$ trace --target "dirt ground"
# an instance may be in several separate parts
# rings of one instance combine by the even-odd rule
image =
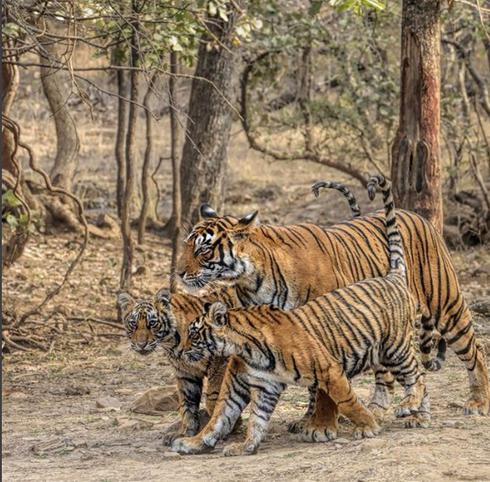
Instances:
[[[29,329],[47,336],[47,351],[6,353],[3,360],[3,480],[87,481],[244,480],[325,480],[351,481],[490,480],[490,417],[466,417],[461,412],[468,392],[466,372],[460,362],[451,354],[443,371],[428,374],[433,420],[430,429],[406,429],[390,414],[379,437],[370,440],[354,441],[351,436],[352,427],[343,423],[338,440],[332,443],[308,444],[297,442],[287,431],[287,423],[301,416],[308,404],[305,389],[289,388],[273,417],[269,437],[254,457],[223,458],[221,454],[222,444],[211,454],[185,457],[170,452],[161,445],[162,428],[177,418],[175,411],[156,416],[134,414],[128,409],[138,395],[150,388],[172,384],[172,374],[161,351],[143,359],[131,352],[122,332],[98,321],[115,319],[115,296],[118,289],[122,242],[116,237],[108,240],[91,239],[85,258],[59,296],[47,306],[42,315],[30,318]],[[269,164],[254,156],[239,143],[232,148],[231,185],[226,202],[226,211],[240,215],[260,207],[262,221],[283,224],[307,220],[327,224],[347,218],[348,210],[336,193],[326,193],[316,201],[309,192],[309,186],[318,179],[332,179],[332,173],[324,168],[301,163]],[[22,313],[42,299],[46,291],[61,280],[68,261],[75,256],[79,241],[73,234],[37,236],[17,263],[4,273],[4,309]],[[134,294],[144,296],[167,284],[170,256],[169,240],[150,233],[144,245],[136,249]],[[487,247],[452,253],[464,291],[470,302],[490,296],[490,256]],[[107,166],[99,172],[101,180],[108,176],[106,184],[96,185],[98,199],[113,199],[114,183]],[[490,319],[475,318],[475,325],[482,340],[490,349]],[[367,375],[356,380],[355,385],[364,399],[368,399],[373,379]],[[163,207],[168,206],[168,171],[161,174],[164,190]],[[354,187],[365,212],[369,210],[362,188]],[[93,186],[93,171],[80,178],[80,182]],[[244,437],[243,430],[231,439],[236,441]],[[101,207],[92,199],[95,213]]]

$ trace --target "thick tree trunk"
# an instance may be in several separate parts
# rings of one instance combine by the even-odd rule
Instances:
[[[398,207],[413,210],[429,220],[441,233],[443,223],[442,206],[440,143],[440,14],[441,2],[437,0],[404,0],[402,13],[401,52],[401,91],[399,124],[392,150],[392,168],[391,173],[394,186],[395,203]]]
[[[128,290],[131,285],[133,254],[133,245],[130,219],[132,202],[134,197],[135,174],[135,170],[137,151],[136,139],[137,107],[134,102],[137,102],[139,90],[140,74],[136,69],[132,69],[130,75],[130,100],[132,101],[129,106],[127,135],[126,140],[126,151],[125,156],[126,164],[125,168],[126,178],[125,188],[121,214],[121,228],[123,243],[123,259],[121,272],[120,287],[124,290]],[[138,15],[137,0],[132,0],[132,15],[131,24],[132,28],[131,45],[131,50],[129,62],[130,67],[139,67],[139,53],[138,49],[139,41],[139,20]]]
[[[198,219],[199,206],[203,202],[207,202],[219,210],[222,204],[227,158],[227,149],[229,141],[232,119],[232,110],[228,102],[233,98],[235,61],[231,39],[236,16],[236,12],[230,12],[229,21],[224,21],[220,18],[214,18],[207,25],[215,38],[208,33],[202,37],[198,55],[198,60],[190,94],[188,118],[181,165],[182,210],[182,223],[195,223]]]
[[[179,158],[180,134],[180,128],[177,109],[178,105],[176,82],[176,76],[179,72],[178,58],[177,53],[172,51],[170,54],[170,65],[171,75],[169,79],[169,100],[170,108],[171,142],[172,182],[172,207],[171,226],[173,226],[172,237],[172,251],[171,268],[170,289],[172,293],[176,291],[176,266],[179,255],[181,224],[181,191],[180,168]]]
[[[75,122],[69,111],[66,103],[70,94],[68,76],[63,70],[48,66],[53,64],[53,59],[58,59],[58,53],[51,39],[41,40],[43,49],[48,55],[40,55],[41,71],[41,79],[44,92],[47,99],[55,122],[57,146],[56,157],[50,175],[53,185],[59,186],[68,191],[72,191],[73,182],[78,162],[78,155],[80,147],[79,139]]]
[[[121,217],[122,207],[125,188],[125,162],[126,142],[128,119],[128,110],[129,105],[127,99],[129,94],[128,89],[129,85],[127,72],[123,70],[116,70],[117,79],[118,101],[118,110],[116,134],[115,152],[117,177],[116,184],[117,208],[118,217]],[[121,65],[124,63],[121,60],[122,55],[118,50],[113,51],[114,65]]]

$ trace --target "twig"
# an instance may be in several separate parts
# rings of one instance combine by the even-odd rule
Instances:
[[[252,133],[248,115],[248,96],[247,91],[249,78],[256,63],[277,52],[276,50],[270,50],[262,53],[248,62],[243,71],[240,80],[240,117],[242,125],[248,141],[251,148],[268,156],[277,161],[284,161],[305,160],[324,165],[345,173],[356,179],[365,187],[367,182],[363,174],[350,164],[331,160],[324,157],[319,153],[314,150],[310,152],[305,152],[287,153],[274,151],[259,143]]]
[[[74,201],[78,208],[79,218],[83,227],[84,235],[83,241],[79,253],[69,266],[61,283],[46,295],[43,301],[36,307],[26,313],[13,324],[14,328],[25,322],[27,318],[39,312],[44,306],[47,303],[59,293],[66,283],[69,277],[82,258],[88,243],[88,225],[84,213],[83,207],[79,199],[74,195],[59,187],[53,187],[50,179],[47,173],[37,165],[32,150],[28,145],[24,144],[19,140],[19,146],[27,151],[28,155],[30,168],[35,172],[41,175],[48,190],[52,193],[64,195]],[[18,131],[20,136],[20,127],[14,122]]]
[[[481,190],[486,206],[486,212],[483,214],[485,219],[490,209],[490,199],[489,194],[479,168],[478,163],[475,156],[473,152],[470,152],[470,162],[473,172],[475,178]]]
[[[113,322],[96,318],[90,317],[71,317],[67,320],[74,321],[81,321],[92,322],[109,326],[122,330],[125,330],[124,326],[115,322]]]
[[[25,351],[26,352],[31,350],[18,344],[12,340],[10,338],[5,332],[2,332],[2,338],[5,343],[5,345],[11,348],[14,348],[21,351]]]

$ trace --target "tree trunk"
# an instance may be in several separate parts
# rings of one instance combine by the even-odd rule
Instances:
[[[143,104],[145,107],[146,139],[146,145],[142,169],[141,181],[142,197],[142,204],[138,224],[138,244],[142,244],[144,241],[144,236],[148,217],[151,210],[152,196],[150,185],[149,172],[150,165],[153,157],[153,135],[154,119],[151,110],[151,100],[153,91],[155,88],[156,73],[154,73],[149,81],[146,93],[144,97]]]
[[[395,204],[399,207],[414,211],[426,218],[441,232],[443,225],[440,151],[440,0],[404,0],[402,14],[401,49],[401,89],[399,125],[393,145],[392,154],[392,168],[391,172],[394,188]]]
[[[128,121],[128,126],[126,140],[125,164],[126,181],[121,214],[121,227],[123,243],[123,259],[121,273],[120,286],[122,290],[127,290],[131,287],[131,282],[133,255],[133,245],[130,219],[132,202],[134,195],[135,175],[134,175],[137,153],[136,137],[137,107],[134,102],[137,102],[138,98],[140,74],[135,68],[139,66],[139,53],[138,49],[139,41],[139,18],[137,4],[137,0],[132,0],[131,5],[131,9],[132,17],[130,22],[132,27],[131,42],[131,47],[129,65],[134,68],[130,73],[130,98],[131,102],[129,106]]]
[[[19,71],[18,66],[2,62],[2,92],[1,96],[2,100],[2,113],[4,116],[8,117],[19,86]],[[12,157],[16,147],[12,133],[7,128],[6,129],[2,121],[2,169],[5,169],[10,172],[13,176],[17,177],[17,170],[13,162]]]
[[[181,167],[182,223],[195,223],[199,216],[199,207],[202,202],[207,202],[219,210],[222,205],[228,146],[232,120],[232,110],[229,105],[230,99],[234,99],[234,67],[235,61],[231,39],[237,12],[231,10],[228,21],[224,21],[220,18],[212,18],[207,27],[213,35],[205,34],[201,40],[195,74],[191,89],[185,143],[183,149]]]
[[[129,94],[128,89],[128,74],[123,70],[116,70],[117,81],[118,101],[118,110],[116,134],[115,152],[117,176],[116,184],[117,210],[118,215],[121,219],[122,211],[122,207],[125,188],[125,153],[126,147],[125,143],[127,134],[128,114],[128,103],[127,99]],[[114,65],[122,65],[122,54],[119,49],[115,49],[113,53]]]
[[[40,55],[41,71],[41,79],[44,93],[47,99],[55,122],[57,146],[56,157],[50,175],[53,185],[57,185],[70,192],[72,191],[73,182],[77,166],[80,144],[75,122],[69,111],[66,103],[70,95],[70,91],[67,86],[69,82],[67,73],[57,68],[52,60],[59,58],[56,48],[51,39],[47,38],[40,41],[47,56]]]
[[[177,53],[172,51],[170,54],[170,67],[171,75],[169,79],[169,99],[170,109],[171,143],[172,181],[172,214],[171,219],[173,224],[172,239],[172,253],[171,266],[170,289],[172,293],[176,291],[176,266],[179,255],[181,224],[181,188],[179,157],[178,155],[180,143],[180,128],[177,109],[178,105],[176,83],[176,76],[179,72],[178,58]]]

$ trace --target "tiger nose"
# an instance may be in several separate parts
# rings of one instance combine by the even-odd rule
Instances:
[[[184,278],[186,274],[186,271],[185,270],[183,271],[178,272],[178,276],[181,278]]]
[[[136,346],[139,350],[143,350],[147,345],[147,342],[145,341],[141,342],[137,342],[136,344]]]

